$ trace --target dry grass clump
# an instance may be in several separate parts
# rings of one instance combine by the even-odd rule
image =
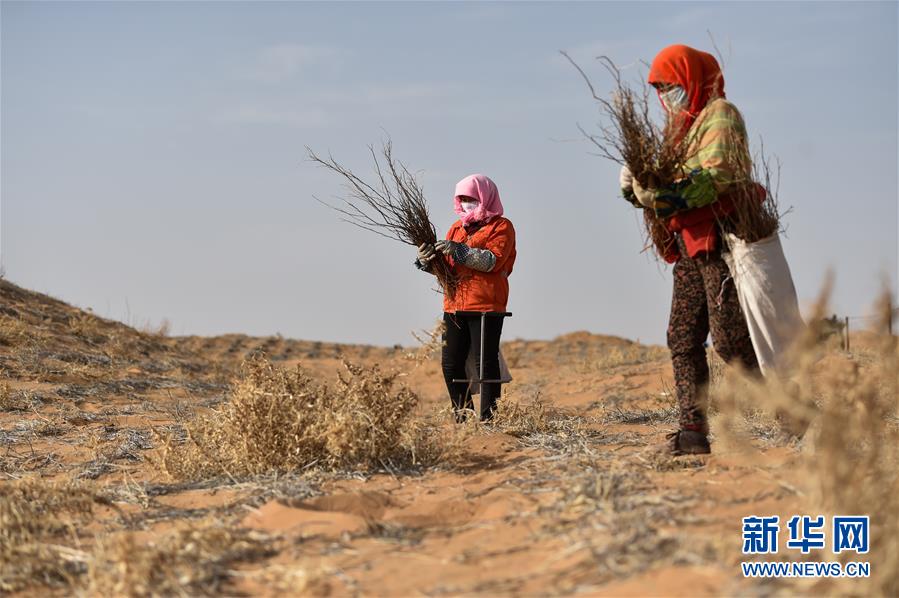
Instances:
[[[163,319],[161,322],[155,325],[148,321],[144,325],[140,327],[139,332],[147,336],[157,339],[163,339],[169,336],[171,329],[171,322],[167,319]]]
[[[870,587],[852,586],[852,592],[891,595],[899,595],[899,539],[894,532],[899,526],[899,511],[895,507],[895,498],[899,493],[899,384],[896,373],[899,369],[899,348],[896,337],[887,333],[885,323],[877,341],[877,348],[862,360],[839,354],[823,352],[816,343],[817,332],[812,325],[793,356],[793,374],[782,379],[748,379],[738,375],[729,375],[716,394],[721,413],[718,428],[732,443],[746,438],[746,426],[742,424],[743,414],[749,407],[760,408],[779,421],[786,432],[801,436],[802,465],[806,474],[802,479],[808,486],[804,489],[809,508],[833,515],[868,515],[872,518],[870,536],[876,543],[864,560],[872,561]],[[811,322],[819,322],[824,309],[820,309]]]
[[[578,371],[582,373],[598,372],[603,373],[611,369],[622,366],[630,366],[659,361],[670,357],[669,351],[666,347],[658,346],[648,346],[637,343],[633,343],[620,347],[615,347],[602,351],[599,355],[585,359],[579,364]]]
[[[13,391],[8,383],[3,383],[0,387],[0,411],[23,411],[29,409],[31,404],[27,399],[27,394]]]
[[[78,545],[77,527],[90,520],[94,505],[99,499],[93,490],[85,484],[70,481],[60,482],[45,481],[38,478],[29,478],[0,484],[0,591],[11,592],[33,585],[62,586],[70,584],[75,577],[84,571],[87,555],[62,543]]]
[[[273,551],[270,538],[260,533],[213,522],[205,525],[185,525],[155,540],[146,540],[133,533],[127,533],[102,541],[93,558],[86,581],[88,593],[92,595],[121,596],[202,596],[220,595],[231,576],[230,565],[235,562],[252,560],[271,555]]]
[[[554,408],[544,399],[538,395],[530,403],[523,403],[502,399],[499,404],[497,412],[490,424],[491,430],[517,437],[523,445],[532,448],[538,448],[556,454],[592,453],[591,444],[603,434],[592,428],[591,424],[596,423],[594,419]]]
[[[531,402],[526,404],[505,400],[501,400],[496,414],[490,423],[496,430],[509,435],[519,437],[550,432],[556,427],[557,414],[546,400],[539,395]]]
[[[432,330],[428,331],[423,330],[421,333],[412,332],[413,337],[418,341],[419,347],[413,351],[408,352],[404,355],[405,359],[411,362],[417,367],[431,360],[443,348],[443,335],[445,332],[445,322],[439,319]]]
[[[559,478],[556,485],[562,496],[546,509],[549,522],[537,533],[564,537],[569,546],[567,552],[584,551],[590,556],[567,571],[554,588],[554,593],[572,593],[595,590],[597,581],[633,576],[648,569],[668,566],[685,557],[691,557],[693,550],[669,531],[685,498],[668,489],[660,494],[642,463],[631,458],[615,465],[583,457],[558,464]]]
[[[20,318],[7,315],[0,315],[0,345],[13,346],[20,345],[28,339],[29,335],[29,328]]]
[[[294,471],[312,468],[331,470],[365,470],[435,464],[448,455],[454,445],[439,430],[413,414],[418,404],[418,396],[406,387],[394,388],[398,374],[381,372],[377,366],[365,368],[345,363],[346,370],[334,385],[314,380],[301,367],[291,370],[279,368],[260,356],[245,363],[243,376],[234,386],[231,399],[220,409],[191,423],[187,428],[187,441],[181,444],[167,440],[161,463],[172,477],[183,479],[221,475],[231,476]]]
[[[437,240],[436,230],[431,221],[423,190],[413,174],[398,160],[393,157],[392,145],[389,141],[384,144],[381,152],[385,165],[381,164],[373,147],[369,147],[375,170],[375,183],[368,183],[340,164],[330,155],[327,160],[320,157],[307,147],[309,159],[341,176],[345,181],[348,195],[344,200],[345,208],[323,203],[342,214],[347,222],[380,235],[417,247],[423,244],[433,245]],[[441,287],[449,297],[453,297],[459,280],[449,265],[444,259],[434,259],[431,267]]]
[[[68,321],[69,328],[73,334],[93,344],[103,343],[107,338],[104,323],[101,319],[91,313],[82,311],[79,311],[69,316]]]

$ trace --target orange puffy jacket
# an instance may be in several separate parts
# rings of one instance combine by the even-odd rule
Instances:
[[[456,263],[449,255],[445,257],[459,278],[459,284],[453,300],[445,296],[444,303],[444,311],[450,313],[461,311],[505,312],[509,293],[508,277],[511,273],[516,258],[515,239],[515,232],[511,222],[503,217],[497,217],[469,235],[459,220],[452,224],[445,239],[467,244],[470,248],[489,249],[497,258],[492,272],[481,272]]]

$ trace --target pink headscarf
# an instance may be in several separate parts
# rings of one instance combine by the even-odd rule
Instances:
[[[477,222],[486,223],[495,218],[503,215],[503,209],[498,190],[494,182],[486,176],[481,174],[474,174],[466,177],[457,183],[455,189],[454,205],[455,211],[464,226]],[[467,213],[462,210],[460,196],[467,196],[480,200],[477,208]]]

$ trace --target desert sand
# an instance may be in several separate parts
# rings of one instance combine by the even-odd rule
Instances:
[[[736,444],[714,436],[712,456],[671,458],[652,449],[677,425],[667,349],[587,332],[570,333],[549,341],[508,340],[502,347],[515,381],[505,387],[501,405],[542,403],[553,426],[537,431],[478,426],[467,441],[462,462],[410,471],[329,472],[316,470],[243,479],[173,480],[151,459],[166,435],[177,435],[189,418],[222,405],[245,357],[260,352],[284,368],[301,364],[316,376],[335,378],[343,360],[403,371],[402,382],[420,396],[422,412],[434,412],[448,403],[436,354],[418,363],[406,357],[415,348],[387,348],[232,335],[208,338],[174,337],[131,329],[2,280],[2,335],[0,370],[7,388],[0,418],[0,485],[36,477],[43,481],[77,480],[107,498],[57,543],[71,548],[75,564],[71,579],[26,584],[16,590],[24,595],[69,594],[83,589],[83,561],[112,539],[126,537],[149,546],[174,530],[214,524],[245,533],[265,548],[222,560],[211,581],[184,593],[404,596],[429,595],[562,595],[651,596],[767,594],[786,588],[776,582],[746,581],[740,575],[742,516],[779,514],[782,519],[804,511],[799,465],[803,441],[778,429],[773,420],[758,418],[749,442]],[[811,586],[793,585],[788,590],[799,593]]]

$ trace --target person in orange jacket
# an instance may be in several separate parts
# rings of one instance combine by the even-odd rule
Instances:
[[[454,207],[459,219],[450,228],[445,239],[433,245],[424,244],[420,246],[415,264],[420,270],[431,271],[434,259],[445,259],[459,279],[455,295],[444,297],[444,315],[445,331],[443,336],[442,369],[457,421],[464,421],[464,409],[474,409],[468,383],[452,381],[466,378],[465,363],[470,350],[474,350],[478,369],[482,359],[485,379],[497,381],[500,377],[499,347],[503,323],[503,317],[486,317],[484,325],[484,356],[480,355],[481,318],[478,312],[501,313],[506,311],[509,293],[508,279],[516,259],[515,232],[512,224],[505,216],[497,187],[491,179],[480,173],[463,178],[455,187]],[[480,418],[485,421],[493,417],[501,391],[501,383],[486,383],[481,386]]]

